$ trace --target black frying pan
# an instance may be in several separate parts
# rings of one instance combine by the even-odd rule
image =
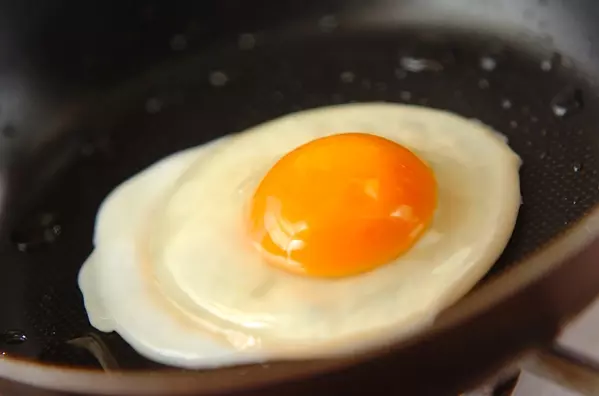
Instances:
[[[599,293],[599,266],[594,265],[599,246],[591,244],[599,225],[599,145],[598,54],[595,46],[599,41],[599,5],[592,0],[398,1],[140,1],[0,1],[0,392],[51,394],[49,390],[110,394],[229,394],[260,395],[305,394],[450,394],[467,388],[525,350],[551,342],[561,325]],[[445,109],[483,121],[507,135],[511,146],[522,158],[521,183],[523,203],[514,235],[502,257],[475,291],[440,318],[432,330],[413,340],[362,356],[332,361],[281,363],[202,372],[187,372],[164,367],[140,357],[115,334],[100,334],[89,326],[76,281],[79,267],[90,252],[95,212],[105,195],[119,183],[165,155],[294,111],[336,103],[373,100],[412,103]],[[424,68],[410,67],[409,60],[425,61]]]

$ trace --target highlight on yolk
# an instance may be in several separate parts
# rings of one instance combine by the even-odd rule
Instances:
[[[423,233],[432,220],[437,201],[437,185],[431,169],[408,149],[385,138],[363,133],[344,133],[314,140],[288,153],[273,166],[258,186],[250,202],[249,215],[250,236],[255,244],[264,254],[268,262],[291,272],[317,277],[344,277],[366,272],[391,261],[409,249]]]

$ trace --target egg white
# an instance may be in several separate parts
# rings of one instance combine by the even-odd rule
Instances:
[[[469,291],[497,260],[512,233],[520,202],[518,169],[521,162],[498,133],[483,125],[447,112],[414,106],[380,103],[333,106],[291,114],[230,137],[167,158],[118,187],[104,202],[97,217],[94,251],[82,269],[79,280],[90,322],[101,331],[115,330],[140,353],[159,362],[184,367],[212,367],[273,359],[295,359],[333,356],[362,349],[403,336],[430,323],[439,312]],[[244,224],[246,205],[255,187],[274,162],[289,151],[316,138],[342,132],[364,132],[385,137],[411,149],[433,169],[438,185],[438,205],[434,220],[424,236],[410,251],[388,264],[366,274],[337,280],[309,278],[293,275],[267,265],[247,240]]]

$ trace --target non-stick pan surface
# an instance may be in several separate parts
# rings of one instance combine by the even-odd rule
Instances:
[[[299,24],[285,11],[287,21],[275,19],[261,28],[242,24],[220,36],[212,18],[239,15],[215,6],[193,17],[156,3],[136,2],[117,14],[111,7],[99,7],[96,17],[86,10],[91,25],[60,1],[54,12],[69,15],[60,29],[46,17],[48,39],[40,36],[42,28],[22,40],[39,40],[27,62],[6,63],[5,79],[0,75],[0,163],[2,198],[0,269],[0,350],[4,358],[35,361],[46,364],[75,366],[92,370],[168,369],[140,357],[115,334],[97,333],[88,322],[76,280],[78,270],[90,251],[94,217],[101,200],[120,182],[168,154],[300,109],[357,101],[385,101],[416,104],[445,109],[479,120],[504,133],[523,161],[521,172],[522,205],[517,225],[507,249],[482,285],[562,234],[599,202],[598,91],[589,75],[570,58],[552,50],[551,43],[516,42],[511,37],[446,27],[371,26],[345,21],[339,15],[309,8],[297,10]],[[227,381],[253,372],[273,369],[265,366],[234,371]],[[272,9],[254,20],[260,23],[277,13]],[[94,353],[80,345],[95,345]],[[112,20],[112,29],[100,25]],[[24,9],[15,10],[16,19]]]

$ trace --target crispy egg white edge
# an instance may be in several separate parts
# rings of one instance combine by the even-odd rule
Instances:
[[[86,308],[93,326],[103,331],[115,330],[137,350],[150,359],[173,365],[192,368],[203,367],[215,367],[230,364],[261,361],[274,358],[289,358],[290,356],[265,355],[255,351],[245,352],[241,356],[228,347],[203,336],[174,320],[166,310],[156,308],[152,302],[155,292],[152,285],[144,285],[141,278],[133,286],[121,285],[130,288],[124,294],[130,301],[122,302],[118,298],[112,299],[103,291],[102,284],[118,283],[118,276],[124,274],[119,255],[134,254],[130,251],[136,242],[126,235],[126,230],[133,230],[134,226],[123,228],[121,224],[113,234],[120,242],[110,247],[119,253],[108,257],[102,240],[101,250],[98,245],[80,272],[79,283],[84,295]],[[121,223],[137,224],[139,218],[148,217],[144,210],[155,203],[154,194],[158,195],[174,184],[176,179],[203,153],[214,147],[213,143],[168,157],[125,182],[114,190],[104,202],[98,214],[96,232],[96,243],[101,229],[114,229],[108,225],[112,209]],[[445,302],[439,309],[450,305],[469,290],[475,282],[486,273],[488,267],[481,266],[465,274],[462,283],[441,298]],[[389,342],[389,335],[407,334],[431,322],[437,312],[421,316],[420,320],[405,328],[403,333],[397,329],[378,341]],[[346,348],[339,347],[337,351],[327,351],[323,353],[299,353],[299,357],[323,357],[348,352]],[[142,195],[148,202],[128,202],[127,194],[137,195],[138,191],[146,191]],[[154,317],[148,320],[130,320],[137,310]],[[173,337],[163,337],[168,333],[179,333],[185,335],[180,343],[173,342]],[[513,225],[502,235],[496,234],[492,236],[508,241]],[[489,254],[498,256],[504,248],[504,244],[496,244],[496,249]],[[354,349],[360,349],[378,344],[377,340]],[[129,275],[135,278],[137,269],[128,267]],[[515,213],[521,200],[517,189],[517,205],[513,204]],[[197,349],[207,352],[203,354],[184,352]],[[271,124],[295,115],[293,114],[265,124]],[[327,109],[317,109],[301,113],[319,112]],[[115,210],[121,203],[126,210]],[[517,172],[514,184],[519,184]],[[113,262],[111,266],[104,265],[106,261]],[[371,104],[345,106],[372,106]],[[189,343],[197,338],[195,346]],[[152,328],[160,330],[148,332]],[[124,213],[128,219],[121,218]],[[99,265],[106,268],[98,270]]]

